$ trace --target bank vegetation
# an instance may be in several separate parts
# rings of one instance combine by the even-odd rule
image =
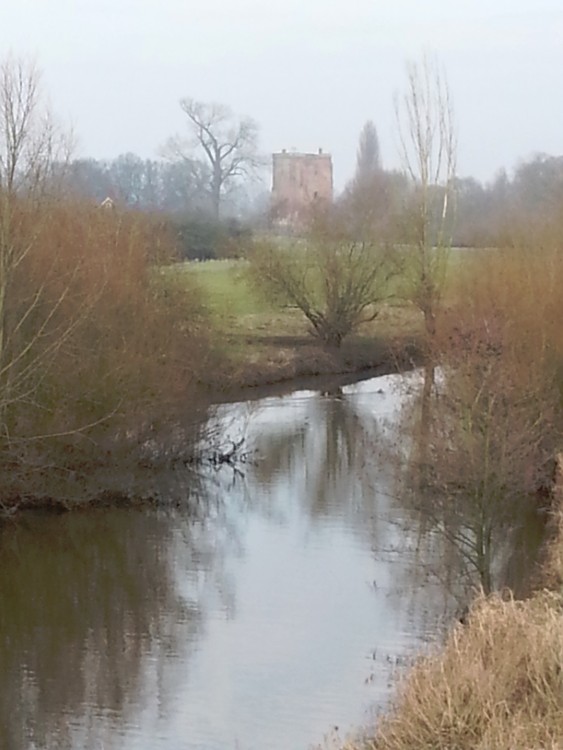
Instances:
[[[155,269],[170,260],[174,244],[157,220],[131,212],[121,212],[76,199],[66,190],[64,166],[67,141],[52,120],[42,100],[37,69],[28,62],[8,58],[0,68],[0,509],[4,513],[39,502],[66,503],[66,487],[80,485],[93,468],[114,472],[119,463],[136,452],[156,423],[172,413],[190,419],[190,409],[209,354],[209,346],[195,289],[160,283]]]
[[[401,678],[389,709],[380,717],[375,727],[344,746],[363,750],[460,749],[504,750],[563,747],[563,476],[560,452],[563,441],[563,295],[563,258],[559,234],[547,225],[543,232],[523,230],[507,247],[475,256],[455,278],[455,293],[440,311],[433,340],[433,360],[441,365],[436,378],[419,399],[427,399],[409,423],[413,431],[413,450],[407,462],[407,494],[459,558],[476,595],[462,619],[448,633],[444,643],[422,657]],[[526,521],[524,506],[546,515],[546,540],[538,566],[527,571],[528,595],[519,601],[510,590],[499,589],[497,555],[514,529]]]
[[[498,216],[493,249],[472,250],[452,274],[451,251],[447,242],[434,249],[427,241],[431,213],[419,210],[416,288],[432,306],[413,301],[425,317],[423,385],[405,421],[405,438],[410,449],[399,467],[397,491],[402,491],[406,503],[426,521],[426,538],[438,539],[460,572],[452,582],[456,594],[465,589],[470,595],[468,608],[445,637],[445,642],[420,658],[402,675],[389,708],[371,729],[344,745],[351,750],[504,750],[563,747],[563,479],[561,455],[563,444],[563,233],[560,218],[560,192],[552,192],[531,218],[530,210]],[[441,88],[438,76],[428,78],[426,65],[409,69],[405,119],[420,169],[413,182],[423,187],[432,148],[417,136],[434,133],[439,155],[448,154],[449,139],[441,135],[440,123],[449,122],[446,96],[432,121],[432,101],[424,97],[434,89],[439,104]],[[530,509],[546,518],[545,541],[540,561],[526,572],[525,597],[520,599],[502,585],[502,553],[507,541],[526,521]],[[427,261],[439,260],[443,250],[448,256],[447,279]],[[443,206],[455,181],[451,174],[442,184]]]
[[[535,571],[536,591],[524,600],[517,600],[508,592],[476,597],[463,623],[457,623],[450,631],[443,646],[420,658],[401,678],[389,708],[380,718],[375,728],[343,745],[347,750],[509,750],[533,748],[560,749],[563,745],[563,491],[560,487],[552,518],[550,546],[541,571]]]

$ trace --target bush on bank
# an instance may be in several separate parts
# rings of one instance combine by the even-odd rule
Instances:
[[[83,462],[111,463],[121,435],[140,435],[144,426],[171,413],[189,415],[209,355],[208,336],[195,287],[159,283],[154,264],[170,257],[171,239],[147,217],[105,210],[91,205],[59,200],[39,206],[18,205],[18,233],[28,239],[6,283],[0,375],[0,466],[4,480],[16,473],[21,477],[40,471],[74,469]]]
[[[184,218],[169,219],[169,229],[174,235],[178,260],[213,260],[223,258],[234,258],[241,257],[252,238],[251,230],[234,219],[222,221],[203,216],[191,216]]]

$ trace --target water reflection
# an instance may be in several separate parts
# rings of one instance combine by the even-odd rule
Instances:
[[[345,729],[363,723],[372,704],[381,705],[388,699],[390,670],[438,629],[437,621],[450,605],[450,594],[435,584],[439,576],[418,578],[421,569],[438,568],[444,562],[442,540],[397,491],[396,455],[407,454],[397,439],[398,408],[411,397],[398,387],[397,375],[343,387],[214,408],[208,429],[220,428],[235,442],[243,437],[251,459],[237,470],[211,467],[195,481],[182,474],[173,477],[175,508],[165,511],[101,511],[50,517],[30,516],[0,532],[0,746],[16,750],[45,747],[75,750],[210,750],[214,748],[277,750],[318,742],[334,723]]]
[[[304,397],[291,422],[281,427],[281,416],[275,414],[276,409],[286,409],[284,405],[266,406],[262,415],[258,415],[249,438],[256,451],[257,460],[251,471],[252,484],[261,490],[262,498],[275,496],[280,485],[293,496],[299,498],[300,511],[316,522],[341,522],[342,517],[346,517],[348,526],[362,533],[376,521],[377,513],[374,492],[380,470],[374,450],[378,432],[377,421],[357,407],[354,401],[338,391],[335,395],[325,392],[315,397]]]
[[[0,733],[2,747],[18,749],[32,747],[80,748],[120,747],[115,737],[120,726],[140,722],[139,707],[150,701],[162,715],[169,711],[176,697],[167,677],[167,666],[179,658],[185,661],[200,635],[204,613],[202,602],[213,585],[229,603],[228,587],[217,585],[222,581],[221,544],[207,523],[172,525],[169,516],[152,512],[101,511],[57,517],[28,516],[16,527],[4,528],[0,540]]]
[[[461,377],[457,371],[435,373],[432,368],[420,373],[421,382],[411,390],[403,405],[403,414],[397,425],[407,451],[396,457],[395,491],[404,506],[415,513],[417,522],[404,530],[407,539],[416,528],[420,572],[438,579],[443,589],[449,591],[463,609],[478,588],[488,592],[509,586],[518,593],[529,577],[544,530],[544,519],[536,510],[535,498],[523,478],[518,461],[528,460],[528,451],[521,448],[526,441],[526,431],[512,436],[513,425],[507,421],[511,412],[504,407],[499,415],[494,398],[490,398],[481,377],[477,383]]]

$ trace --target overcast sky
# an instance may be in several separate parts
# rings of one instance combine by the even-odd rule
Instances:
[[[454,101],[459,133],[459,173],[489,180],[502,165],[511,170],[519,160],[540,152],[563,154],[563,0],[201,0],[0,0],[0,50],[36,58],[55,113],[76,130],[78,156],[111,157],[129,151],[153,158],[169,135],[183,131],[184,121],[178,102],[183,95],[228,104],[238,113],[253,116],[260,125],[263,150],[315,150],[320,146],[332,153],[338,187],[353,173],[358,132],[369,117],[378,128],[385,167],[399,165],[394,123],[393,94],[404,88],[406,60],[419,59],[424,52],[435,53],[446,69]]]

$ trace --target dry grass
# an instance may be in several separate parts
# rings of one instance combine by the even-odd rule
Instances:
[[[563,748],[563,602],[560,596],[546,589],[524,602],[495,596],[478,598],[473,605],[467,625],[454,627],[441,653],[421,658],[398,688],[398,694],[390,712],[381,720],[374,735],[345,746],[370,750],[511,750],[529,748]]]

